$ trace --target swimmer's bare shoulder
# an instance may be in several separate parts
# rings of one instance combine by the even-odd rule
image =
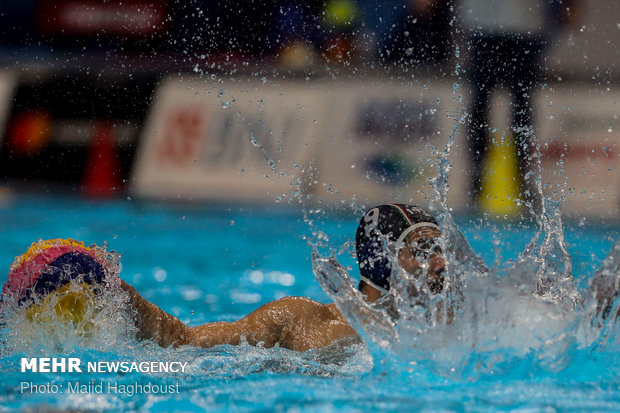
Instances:
[[[298,351],[324,347],[344,338],[357,335],[354,329],[350,327],[334,304],[325,305],[303,297],[287,297],[265,304],[242,319],[232,322],[216,322],[194,327],[187,326],[175,317],[165,312],[139,295],[135,289],[122,281],[122,288],[129,293],[130,302],[136,311],[136,322],[141,338],[150,339],[164,347],[188,344],[207,347],[223,344],[239,345],[244,338],[250,345],[262,345],[266,347],[280,346]]]

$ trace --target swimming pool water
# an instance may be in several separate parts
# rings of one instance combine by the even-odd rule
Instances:
[[[532,351],[519,358],[504,359],[505,364],[487,374],[446,376],[426,367],[421,359],[416,368],[392,366],[383,371],[373,370],[373,360],[364,345],[356,342],[348,346],[298,353],[283,349],[266,349],[247,346],[234,347],[165,349],[121,335],[108,342],[78,343],[58,353],[45,345],[7,350],[4,346],[0,360],[0,405],[4,409],[48,408],[57,409],[180,411],[235,411],[476,410],[620,410],[620,384],[616,369],[620,367],[620,350],[613,340],[602,350],[594,352],[573,347],[561,368],[546,369],[535,359],[540,355]],[[237,205],[157,204],[130,200],[91,202],[72,197],[32,196],[9,198],[0,206],[1,233],[0,280],[4,284],[10,263],[38,238],[70,237],[101,245],[106,240],[108,248],[122,253],[122,278],[134,285],[143,296],[190,325],[239,319],[266,302],[288,295],[306,296],[325,303],[330,300],[314,278],[307,237],[314,239],[317,229],[328,235],[330,247],[338,248],[352,239],[359,218],[350,210],[315,215],[313,227],[303,220],[303,212],[293,206],[269,207]],[[25,356],[77,356],[84,360],[176,360],[189,362],[188,374],[99,374],[88,377],[65,374],[19,372],[19,358]],[[490,221],[462,216],[455,220],[472,246],[488,265],[515,259],[535,233],[535,225]],[[573,274],[582,289],[620,234],[620,226],[578,220],[566,221],[565,235],[573,261]],[[20,392],[20,381],[64,384],[77,379],[134,383],[179,384],[180,393],[167,395],[129,394],[30,394]],[[356,262],[345,253],[338,257],[356,278]],[[448,344],[436,352],[451,352]]]

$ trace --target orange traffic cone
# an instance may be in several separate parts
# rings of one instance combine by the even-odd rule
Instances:
[[[114,133],[114,126],[112,122],[106,121],[96,122],[92,133],[89,150],[83,178],[82,187],[84,194],[90,197],[103,198],[114,196],[119,193],[120,185],[120,165],[117,155],[117,148]]]

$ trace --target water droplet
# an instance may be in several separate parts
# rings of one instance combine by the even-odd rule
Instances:
[[[284,286],[291,286],[295,284],[295,278],[292,274],[288,273],[281,273],[278,278],[279,283]]]
[[[249,275],[250,281],[255,284],[260,284],[262,283],[264,279],[264,273],[258,270],[253,270],[255,271],[251,271]]]
[[[165,281],[167,277],[167,271],[160,267],[156,267],[153,271],[153,275],[156,280],[156,281],[161,282]]]

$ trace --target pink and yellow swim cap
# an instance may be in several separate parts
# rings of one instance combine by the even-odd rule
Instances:
[[[39,297],[43,297],[57,290],[73,280],[78,280],[87,284],[95,286],[103,282],[108,272],[106,268],[106,259],[97,247],[86,247],[83,242],[70,239],[54,239],[46,241],[42,240],[32,244],[25,254],[17,257],[11,266],[7,281],[2,288],[3,299],[12,298],[20,304],[31,298],[33,294]]]

